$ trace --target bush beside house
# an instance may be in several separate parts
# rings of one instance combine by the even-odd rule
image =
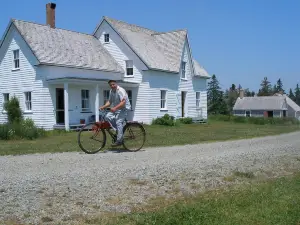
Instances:
[[[19,139],[28,139],[30,140],[38,138],[46,135],[46,131],[44,129],[40,128],[39,128],[35,125],[33,120],[28,118],[24,119],[22,113],[20,106],[19,101],[16,97],[12,97],[4,106],[4,108],[7,114],[7,118],[8,122],[0,125],[0,139],[4,140]]]

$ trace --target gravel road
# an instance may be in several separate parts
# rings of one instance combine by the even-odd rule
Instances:
[[[300,169],[300,132],[282,135],[244,140],[158,148],[151,148],[136,153],[120,152],[112,152],[89,155],[80,152],[13,156],[0,157],[0,221],[6,224],[8,220],[37,224],[52,220],[53,223],[63,222],[73,224],[80,217],[98,215],[102,212],[130,212],[131,207],[139,205],[154,197],[162,196],[188,195],[231,182],[227,178],[232,175],[234,170],[253,172],[256,177],[282,175]]]

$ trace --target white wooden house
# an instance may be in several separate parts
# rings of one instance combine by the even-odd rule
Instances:
[[[47,15],[47,24],[42,24],[12,19],[9,23],[0,44],[0,123],[6,123],[7,117],[2,104],[11,97],[15,95],[20,101],[24,116],[33,119],[37,125],[49,129],[61,126],[68,130],[83,119],[87,122],[94,115],[97,121],[99,113],[97,109],[107,100],[109,87],[107,83],[108,79],[115,79],[127,90],[132,106],[128,119],[143,122],[147,124],[151,123],[152,119],[168,113],[176,117],[198,117],[207,118],[207,99],[206,82],[210,77],[203,67],[198,64],[192,56],[186,29],[167,32],[159,32],[106,17],[103,18],[92,34],[87,34],[61,29],[55,27],[55,12],[56,4],[50,3],[46,5]]]

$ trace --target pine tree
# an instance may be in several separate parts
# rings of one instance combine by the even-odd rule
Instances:
[[[280,78],[277,80],[276,87],[276,92],[275,93],[283,92],[281,93],[285,94],[285,92],[283,88],[283,84]]]
[[[219,81],[217,79],[215,75],[213,75],[211,80],[208,84],[208,112],[211,114],[224,114],[228,113],[226,102],[225,102],[223,94],[224,94],[219,85]]]
[[[293,99],[291,100],[296,101],[295,96],[291,88],[290,87],[289,95],[288,95],[290,99]]]
[[[297,84],[295,90],[295,101],[299,106],[300,104],[300,91],[299,84]]]
[[[258,96],[268,96],[272,95],[272,87],[270,81],[268,81],[267,77],[263,77],[265,78],[262,80],[260,87],[261,85],[261,89],[259,89],[258,94]]]
[[[236,88],[235,84],[232,84],[230,88],[228,89],[230,90],[226,90],[225,95],[225,100],[227,104],[229,114],[230,113],[232,113],[233,107],[238,97],[239,93]]]

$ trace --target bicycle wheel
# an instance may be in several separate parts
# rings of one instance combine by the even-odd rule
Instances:
[[[144,128],[141,124],[137,123],[127,123],[124,128],[123,141],[123,145],[126,150],[136,152],[134,151],[139,151],[143,146],[145,142],[146,138],[146,133]]]
[[[79,146],[85,153],[90,154],[94,154],[98,152],[104,148],[106,143],[106,134],[104,130],[99,128],[95,123],[90,123],[82,127],[78,134],[78,144]]]

